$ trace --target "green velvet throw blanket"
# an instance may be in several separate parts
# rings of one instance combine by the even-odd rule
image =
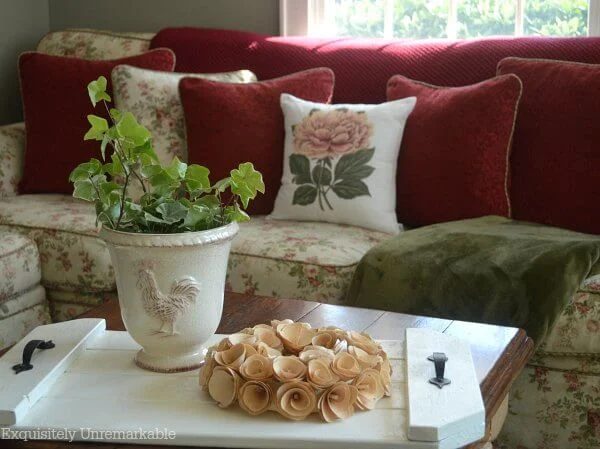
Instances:
[[[494,216],[439,224],[408,231],[381,243],[366,254],[358,265],[348,296],[348,305],[392,311],[524,328],[537,345],[542,342],[571,297],[588,276],[600,272],[600,237],[536,224],[516,221]]]

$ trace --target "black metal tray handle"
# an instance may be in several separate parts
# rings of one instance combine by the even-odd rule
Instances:
[[[14,365],[12,368],[15,372],[16,375],[24,371],[32,370],[33,366],[31,363],[31,359],[35,350],[38,348],[44,350],[54,348],[55,344],[50,340],[46,341],[42,340],[30,340],[26,345],[23,351],[22,363]]]

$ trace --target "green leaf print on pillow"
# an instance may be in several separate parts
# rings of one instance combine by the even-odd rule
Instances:
[[[375,169],[368,164],[373,157],[376,148],[369,146],[374,130],[373,124],[369,121],[366,113],[341,109],[325,111],[315,109],[298,124],[292,127],[294,153],[289,157],[290,169],[293,176],[292,182],[300,186],[295,190],[292,204],[306,206],[317,202],[321,210],[334,210],[327,196],[331,192],[343,199],[352,199],[362,195],[371,196],[368,187],[362,180],[372,175]]]

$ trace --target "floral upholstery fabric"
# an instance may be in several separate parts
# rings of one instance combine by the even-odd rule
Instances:
[[[589,278],[585,281],[580,291],[575,294],[565,309],[545,341],[538,350],[538,354],[558,354],[566,356],[600,354],[600,275]]]
[[[540,347],[512,388],[509,405],[509,414],[499,439],[499,449],[585,449],[600,447],[600,276],[596,275],[586,280],[579,291],[573,297],[553,328],[546,340]]]
[[[587,374],[576,371],[564,371],[556,369],[528,365],[513,385],[509,405],[509,413],[497,442],[497,449],[590,449],[600,447],[600,374]],[[593,362],[598,368],[598,355]],[[582,365],[587,365],[588,361],[582,361]]]
[[[35,242],[16,232],[0,232],[0,349],[13,344],[38,325],[50,323],[50,318],[44,288],[40,285],[41,275],[39,254]]]
[[[114,59],[142,53],[148,50],[153,33],[120,33],[108,31],[81,29],[57,31],[46,34],[38,44],[37,51],[45,54],[61,56],[71,56],[86,59]]]
[[[42,277],[42,283],[46,287],[54,318],[56,319],[54,298],[61,302],[60,294],[68,292],[77,293],[68,301],[88,306],[82,309],[82,313],[92,306],[100,303],[103,293],[116,290],[113,268],[104,242],[96,236],[95,216],[91,205],[64,195],[21,195],[0,200],[0,232],[8,230],[20,232],[35,241],[40,254]]]
[[[35,242],[18,233],[0,232],[0,304],[40,283],[41,277],[40,263],[38,249]]]
[[[0,198],[4,197],[17,195],[18,192],[17,187],[22,175],[23,160],[25,141],[25,127],[23,122],[10,125],[0,126]]]
[[[390,236],[383,233],[345,225],[324,223],[271,220],[261,217],[254,217],[251,221],[242,225],[240,232],[232,246],[227,279],[227,288],[231,291],[296,299],[304,299],[330,303],[342,303],[356,266],[361,258],[371,247]]]
[[[85,313],[91,309],[102,304],[109,299],[119,300],[116,291],[106,292],[81,292],[65,291],[56,289],[48,288],[46,292],[50,308],[50,312],[53,322],[58,322],[70,320],[78,317]]]

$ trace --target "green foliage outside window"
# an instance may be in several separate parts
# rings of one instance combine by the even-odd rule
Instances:
[[[588,0],[525,0],[525,5],[523,35],[557,36],[586,36],[588,31]],[[516,0],[457,0],[457,38],[463,38],[500,35],[515,35]],[[394,11],[394,37],[418,39],[425,38],[447,38],[447,26],[449,14],[449,0],[395,0]],[[384,20],[385,0],[335,0],[336,35],[344,36],[384,37]]]

